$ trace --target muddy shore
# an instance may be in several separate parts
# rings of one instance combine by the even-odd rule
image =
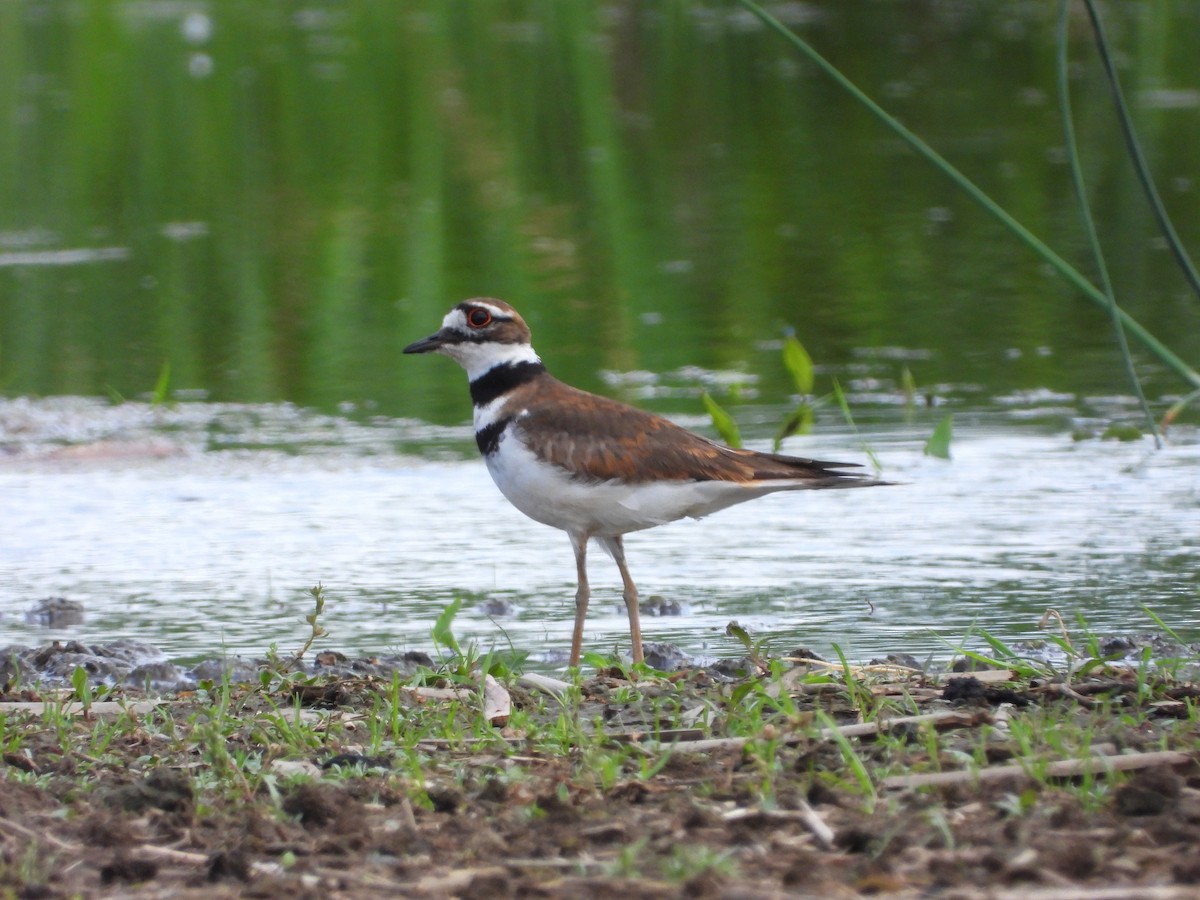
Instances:
[[[926,674],[889,662],[841,674],[813,663],[748,659],[717,670],[687,667],[660,674],[612,665],[572,683],[502,671],[484,682],[479,671],[420,659],[349,660],[334,653],[314,654],[304,672],[272,672],[261,660],[188,673],[170,690],[130,685],[148,673],[100,684],[112,672],[86,669],[86,643],[12,651],[0,676],[4,750],[0,773],[0,891],[10,896],[497,897],[1033,897],[1178,898],[1200,896],[1200,689],[1184,668],[1153,672],[1112,661],[1057,676],[1020,667]],[[55,671],[74,687],[53,687]]]

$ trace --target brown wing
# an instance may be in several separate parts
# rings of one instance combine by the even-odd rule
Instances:
[[[528,406],[528,413],[517,421],[533,451],[570,471],[578,478],[591,481],[616,480],[631,482],[666,479],[749,483],[762,480],[813,480],[813,486],[844,486],[864,478],[859,474],[834,471],[854,464],[827,462],[725,447],[689,431],[657,415],[570,387],[547,375],[527,388],[538,393],[539,403]],[[525,406],[518,392],[514,392],[510,409]]]

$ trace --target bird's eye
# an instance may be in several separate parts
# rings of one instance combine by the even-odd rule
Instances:
[[[476,307],[470,310],[467,315],[466,319],[470,327],[477,329],[483,328],[490,324],[492,320],[492,315],[488,310]]]

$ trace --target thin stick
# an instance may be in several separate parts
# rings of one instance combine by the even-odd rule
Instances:
[[[1096,756],[1055,761],[1045,767],[1045,776],[1060,778],[1164,766],[1181,766],[1194,762],[1189,754],[1173,751],[1157,751],[1117,756]],[[892,776],[883,779],[880,786],[885,789],[897,789],[979,783],[1013,779],[1028,779],[1032,777],[1026,767],[1019,765],[1008,765],[971,770]]]
[[[897,727],[929,724],[936,728],[967,727],[989,721],[990,717],[984,713],[945,711],[937,713],[900,717],[872,722],[858,723],[833,729],[822,729],[817,737],[823,740],[831,738],[835,732],[845,737],[870,737]],[[746,737],[716,738],[692,741],[662,742],[645,742],[645,747],[670,748],[678,752],[704,752],[739,749],[755,738]],[[793,744],[807,740],[807,735],[797,733],[783,737],[780,743]]]

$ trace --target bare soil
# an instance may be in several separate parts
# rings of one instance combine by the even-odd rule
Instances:
[[[1131,678],[1109,675],[1065,690],[1048,685],[994,687],[971,681],[908,690],[922,712],[959,711],[958,724],[931,742],[925,727],[898,728],[887,737],[852,737],[877,797],[871,801],[836,741],[809,736],[801,719],[766,726],[765,741],[686,744],[669,754],[642,745],[655,735],[645,704],[617,703],[627,685],[612,671],[585,682],[580,718],[612,731],[611,748],[627,747],[616,771],[603,771],[602,753],[567,745],[554,749],[497,725],[495,738],[415,742],[411,750],[366,756],[371,715],[387,686],[376,679],[352,679],[297,687],[293,699],[312,729],[305,753],[278,741],[278,707],[250,686],[234,691],[235,727],[219,736],[205,729],[213,699],[203,694],[168,696],[156,710],[121,713],[121,728],[102,715],[77,716],[65,726],[47,716],[2,711],[5,753],[0,768],[0,897],[473,897],[721,897],[1177,898],[1200,897],[1200,771],[1194,685],[1178,684],[1140,701]],[[1044,723],[1035,756],[1047,760],[1081,755],[1055,745],[1052,722],[1093,736],[1099,751],[1115,757],[1177,749],[1183,756],[1116,775],[1052,777],[1035,769],[1018,733],[982,740],[983,724],[994,730],[1002,709]],[[884,782],[878,773],[964,770],[983,746],[985,769],[1024,760],[1028,772],[920,789]],[[682,673],[647,690],[686,704],[716,692],[727,706],[732,694],[702,673]],[[840,723],[854,718],[844,693],[815,692],[795,699],[805,717],[821,709]],[[109,727],[115,737],[104,748],[79,751],[89,731]],[[545,701],[514,688],[516,707],[542,708]],[[26,690],[0,699],[33,702],[47,697]]]

